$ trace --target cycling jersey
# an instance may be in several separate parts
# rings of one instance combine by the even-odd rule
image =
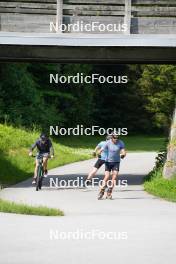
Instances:
[[[102,152],[100,156],[100,159],[105,161],[107,158],[108,152],[109,151],[106,150],[102,151]],[[102,141],[96,146],[99,147],[101,149],[106,145],[107,141]]]
[[[40,139],[39,139],[32,145],[30,150],[33,151],[33,149],[37,148],[37,149],[40,155],[41,154],[46,153],[50,153],[51,151],[51,155],[54,155],[54,151],[51,140],[49,139],[48,139],[44,142]]]
[[[115,143],[112,142],[112,140],[108,140],[104,146],[103,149],[103,151],[107,151],[108,154],[107,157],[106,161],[109,162],[120,162],[120,153],[121,149],[124,149],[125,147],[124,143],[122,142],[124,141],[119,140]]]

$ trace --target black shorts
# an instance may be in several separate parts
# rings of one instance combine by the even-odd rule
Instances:
[[[39,152],[38,154],[37,152],[36,159],[37,160],[39,160],[43,158],[44,157],[48,158],[50,154],[50,153],[47,152],[43,153]]]
[[[94,167],[98,169],[104,164],[105,164],[105,161],[100,159],[98,159],[95,164]]]
[[[108,172],[115,171],[119,171],[120,163],[121,162],[105,162],[105,171],[110,171]]]

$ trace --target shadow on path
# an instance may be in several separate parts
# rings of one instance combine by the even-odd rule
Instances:
[[[64,183],[66,186],[65,190],[66,189],[73,189],[84,188],[84,183],[88,175],[84,173],[80,174],[82,173],[78,174],[74,174],[54,175],[48,175],[48,177],[43,179],[43,186],[45,187],[59,187],[64,190]],[[122,174],[121,174],[118,178],[116,182],[117,185],[121,185],[122,187],[126,182],[127,184],[128,185],[140,185],[143,183],[145,175]],[[11,188],[27,188],[31,187],[31,183],[32,179],[27,180],[19,183],[14,186],[8,187]],[[103,180],[104,175],[96,175],[94,179],[94,186],[98,186],[100,180]],[[75,182],[77,183],[76,187],[74,187]],[[123,190],[126,191],[128,190]]]

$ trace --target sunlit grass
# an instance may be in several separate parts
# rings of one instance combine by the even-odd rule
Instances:
[[[169,201],[176,202],[176,176],[171,179],[164,179],[162,175],[162,168],[161,168],[156,171],[153,172],[149,180],[148,180],[144,183],[144,187],[146,191],[152,194],[165,199]]]
[[[31,206],[23,204],[19,204],[12,202],[7,201],[0,199],[0,212],[12,213],[19,214],[33,215],[48,216],[63,216],[64,214],[63,212],[58,209],[50,208],[42,206]]]

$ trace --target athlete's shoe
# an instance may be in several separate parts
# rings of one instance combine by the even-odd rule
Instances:
[[[48,171],[46,169],[44,172],[44,176],[43,174],[44,178],[47,178],[48,174]]]
[[[33,178],[32,184],[36,184],[36,180],[37,179]]]
[[[110,187],[107,191],[106,199],[112,199],[112,189]]]
[[[106,199],[108,199],[112,200],[112,194],[109,194],[107,193]]]
[[[105,190],[104,192],[104,189],[103,189],[99,192],[98,196],[98,200],[101,200],[103,198]]]

